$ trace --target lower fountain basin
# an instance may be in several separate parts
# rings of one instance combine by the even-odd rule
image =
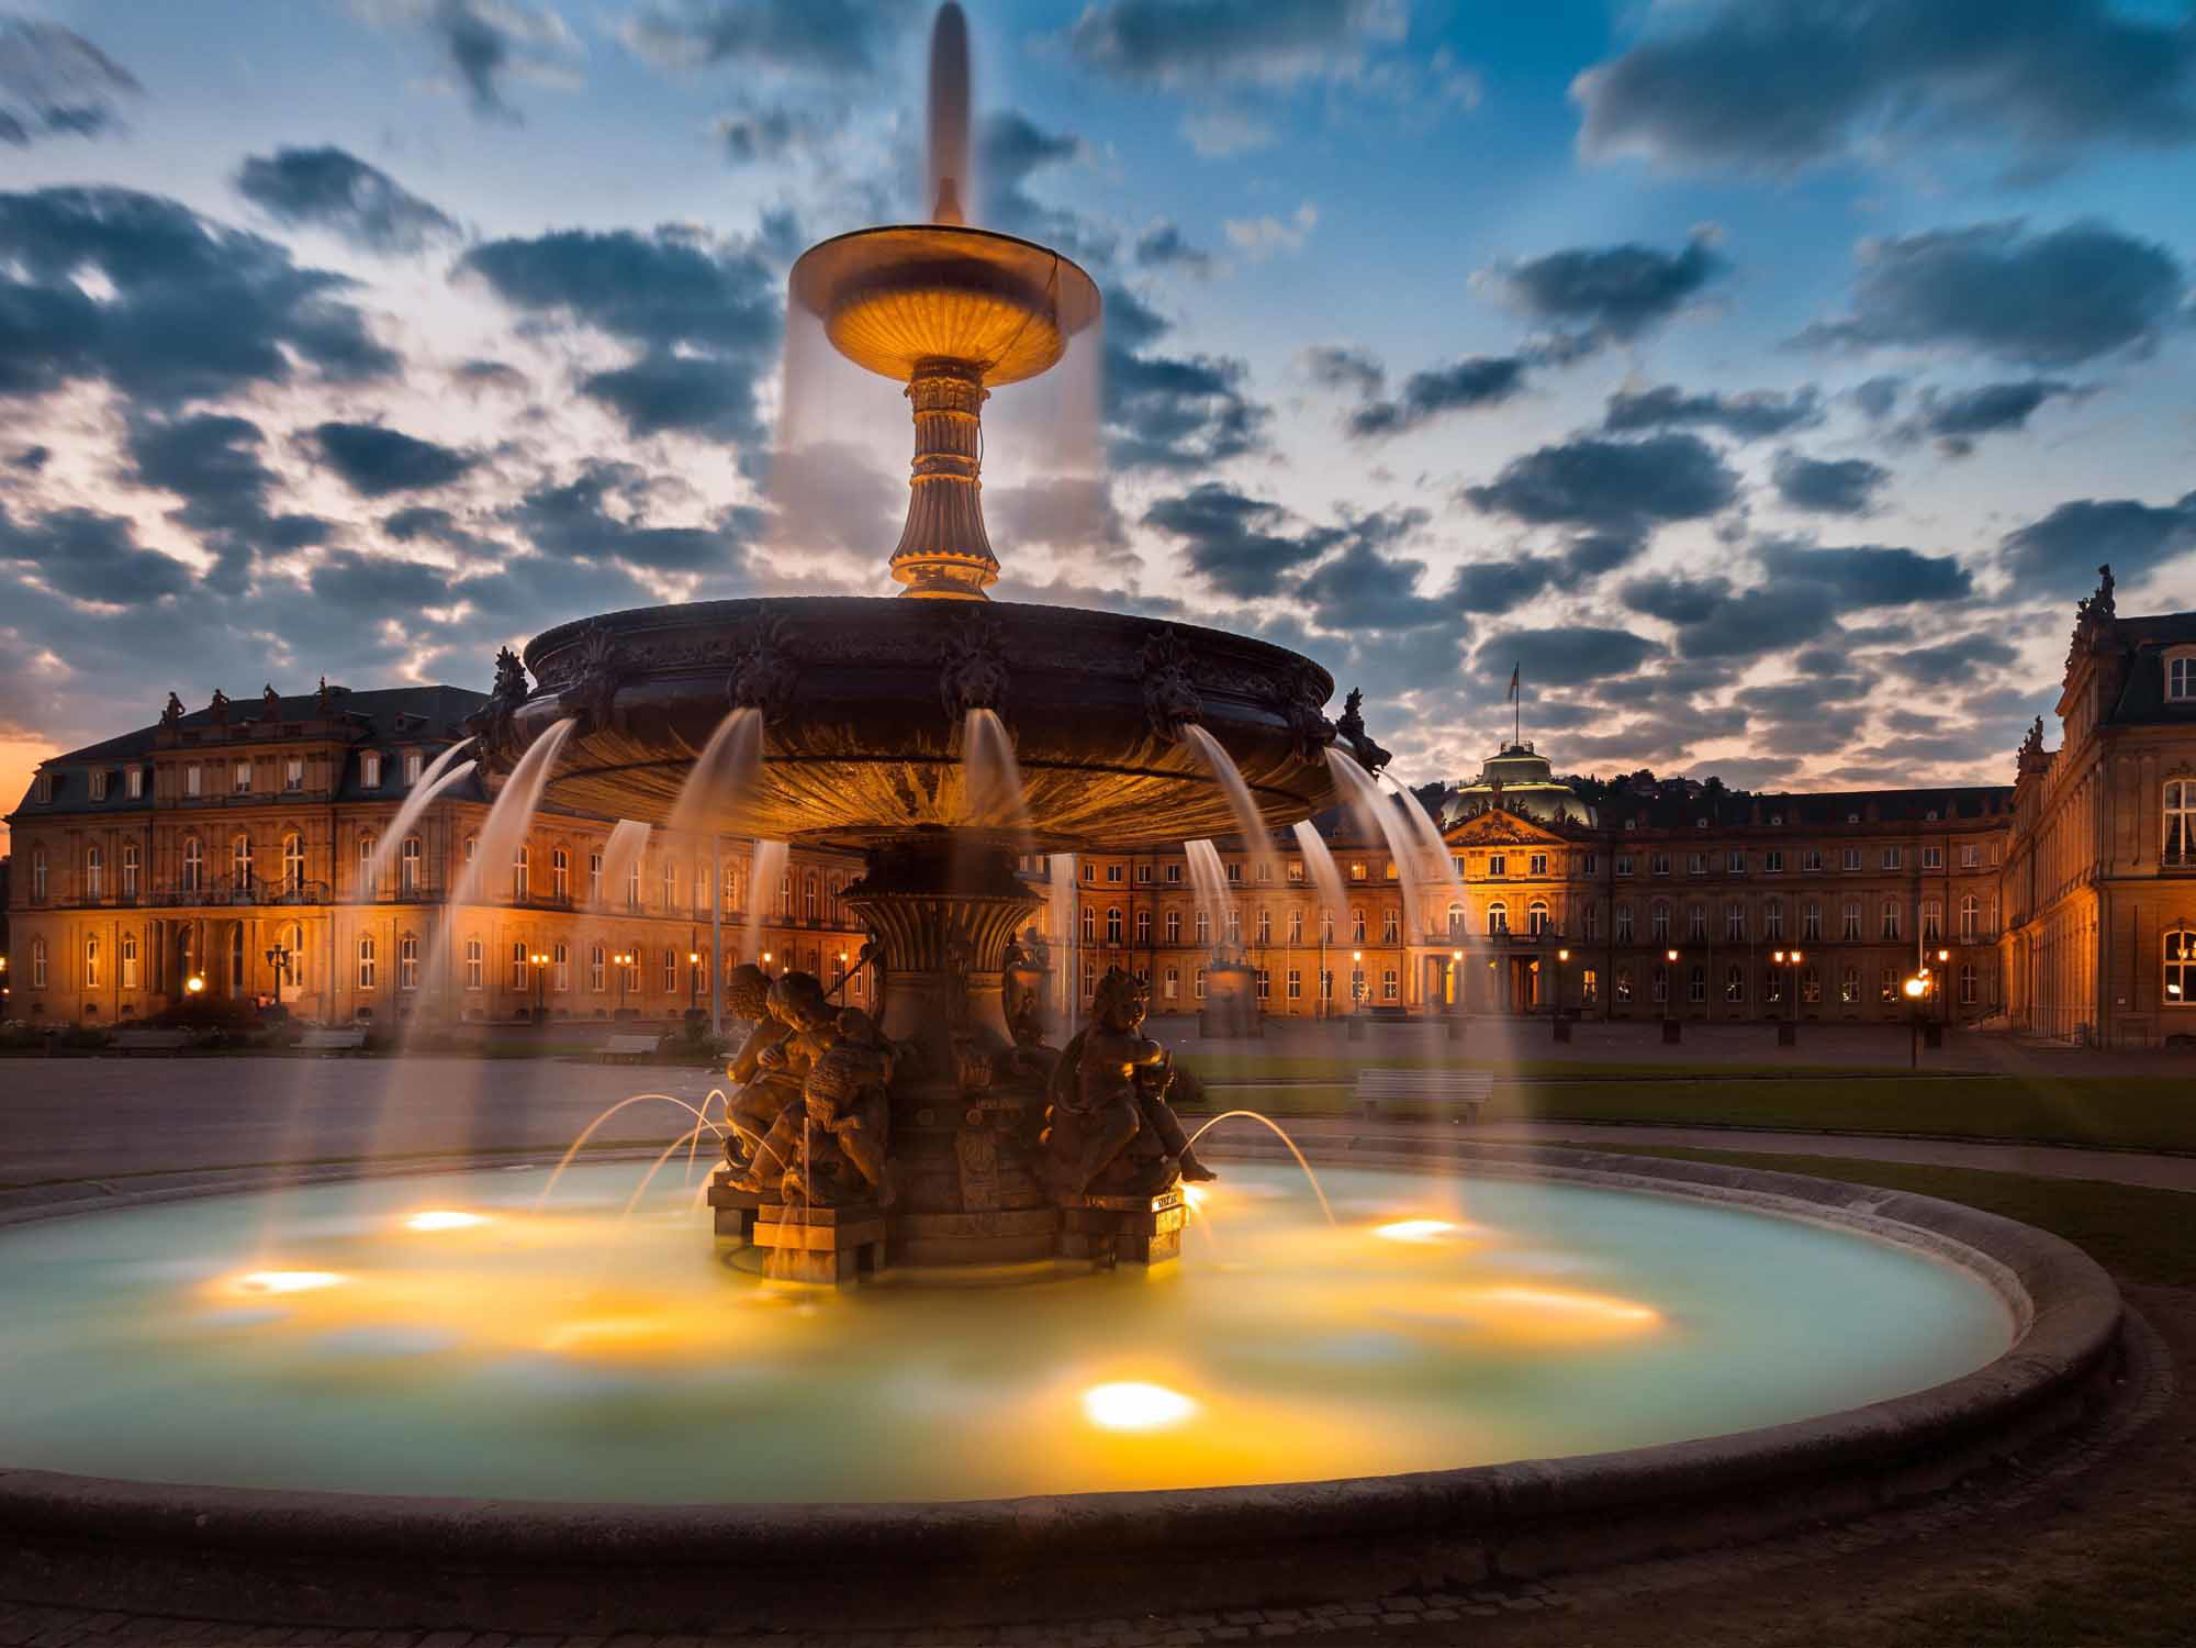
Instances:
[[[528,1212],[545,1174],[502,1170],[314,1188],[30,1224],[0,1235],[10,1401],[0,1421],[0,1546],[15,1541],[14,1594],[128,1600],[361,1623],[443,1619],[508,1629],[733,1619],[753,1628],[988,1619],[1304,1600],[1386,1584],[1468,1584],[1749,1537],[1926,1493],[2071,1421],[2112,1368],[2120,1309],[2109,1279],[2063,1241],[1950,1204],[1775,1174],[1568,1152],[1477,1149],[1470,1174],[1325,1169],[1338,1223],[1329,1228],[1292,1167],[1234,1162],[1173,1271],[1017,1274],[950,1288],[910,1277],[845,1296],[782,1292],[694,1247],[687,1187],[662,1184],[619,1221],[636,1165],[577,1169],[541,1218]]]
[[[1203,726],[1230,754],[1267,822],[1280,829],[1333,803],[1323,749],[1333,732],[1320,713],[1334,682],[1311,660],[1263,642],[1193,626],[1111,613],[993,602],[796,597],[699,603],[610,614],[546,631],[528,646],[525,661],[542,685],[516,716],[522,741],[569,714],[580,718],[548,787],[553,803],[654,823],[668,819],[695,761],[731,708],[745,704],[763,716],[764,756],[758,782],[694,823],[763,839],[867,845],[950,827],[1026,851],[1162,845],[1239,830],[1223,789],[1180,733],[1189,720]],[[1008,816],[971,791],[964,764],[967,711],[988,708],[1004,720],[1020,764],[1026,815]]]

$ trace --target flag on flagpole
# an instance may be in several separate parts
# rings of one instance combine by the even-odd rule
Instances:
[[[1514,702],[1518,701],[1520,693],[1520,681],[1519,666],[1513,665],[1513,671],[1510,679],[1506,696],[1508,700]]]

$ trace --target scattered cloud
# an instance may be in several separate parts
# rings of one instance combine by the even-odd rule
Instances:
[[[1833,593],[1839,607],[1848,610],[1902,605],[1922,601],[1954,601],[1972,594],[1973,581],[1969,571],[1951,556],[1928,556],[1907,548],[1875,545],[1823,548],[1775,541],[1762,547],[1761,560],[1773,579],[1825,587]]]
[[[1199,278],[1210,274],[1214,268],[1214,259],[1210,254],[1190,243],[1178,226],[1170,220],[1155,225],[1139,236],[1133,248],[1133,260],[1143,268],[1176,268]]]
[[[372,498],[442,487],[464,476],[479,460],[477,456],[375,424],[329,421],[312,428],[309,437],[323,460],[361,497]]]
[[[1514,356],[1474,357],[1412,373],[1394,399],[1370,399],[1356,408],[1345,421],[1349,434],[1360,439],[1390,436],[1415,429],[1449,412],[1495,406],[1513,398],[1525,388],[1526,358]]]
[[[1265,149],[1278,142],[1278,135],[1270,123],[1239,110],[1224,108],[1194,110],[1183,118],[1182,133],[1197,154],[1208,159],[1224,159]]]
[[[122,103],[143,90],[133,75],[81,35],[56,23],[28,17],[0,15],[0,144],[21,148],[53,136],[95,137],[119,127]]]
[[[929,10],[917,0],[657,0],[626,18],[619,32],[627,47],[660,68],[687,70],[730,64],[749,71],[777,71],[829,76],[869,76],[882,69],[912,23]]]
[[[1787,450],[1776,457],[1771,475],[1778,495],[1785,504],[1794,509],[1824,514],[1863,515],[1875,508],[1878,494],[1891,478],[1889,469],[1866,459],[1818,460]]]
[[[2170,505],[2155,506],[2131,499],[2082,499],[2063,503],[2041,518],[2009,533],[2000,544],[2000,559],[2018,595],[2066,597],[2094,588],[2096,566],[2108,562],[2122,581],[2131,582],[2196,547],[2196,491]]]
[[[1675,254],[1637,243],[1567,249],[1526,260],[1496,265],[1474,278],[1527,318],[1553,329],[1575,351],[1626,342],[1663,323],[1698,300],[1704,289],[1730,269],[1727,261],[1715,248],[1715,231],[1697,230]]]
[[[1765,439],[1821,423],[1823,416],[1820,393],[1811,385],[1789,393],[1766,391],[1727,393],[1714,391],[1689,393],[1671,384],[1639,390],[1619,390],[1607,402],[1602,428],[1606,433],[1636,433],[1650,430],[1689,427],[1711,428],[1741,440]]]
[[[1362,65],[1369,45],[1400,41],[1408,23],[1404,0],[1091,0],[1067,33],[1070,52],[1083,66],[1114,77],[1195,92],[1226,81],[1282,85],[1349,75]]]
[[[2168,249],[2092,221],[2034,234],[2018,221],[1982,224],[1862,242],[1850,315],[1807,328],[1802,343],[1855,350],[1887,347],[1952,350],[2037,366],[2070,366],[2116,354],[2146,352],[2173,321],[2185,295],[2182,266]]]
[[[1968,457],[1983,436],[2026,429],[2030,417],[2050,401],[2084,399],[2092,391],[2061,379],[2031,378],[1987,384],[1963,391],[1941,392],[1932,387],[1923,389],[1917,409],[1901,426],[1901,437],[1912,440],[1933,440],[1941,452],[1950,457]]]
[[[1344,541],[1340,530],[1303,527],[1282,505],[1251,497],[1221,482],[1203,482],[1184,493],[1160,499],[1143,514],[1143,524],[1177,541],[1184,548],[1191,568],[1221,594],[1240,599],[1255,599],[1279,594],[1291,574]]]
[[[569,84],[582,47],[558,11],[534,0],[353,0],[357,10],[382,27],[406,29],[423,36],[446,71],[454,75],[475,116],[515,123],[522,117],[506,96],[509,81],[518,79],[550,84]]]
[[[83,508],[65,508],[34,517],[20,524],[0,507],[0,559],[31,570],[49,588],[76,601],[133,607],[183,592],[193,581],[184,563],[139,545],[129,520]]]
[[[1628,442],[1586,437],[1536,449],[1508,462],[1492,483],[1467,488],[1464,495],[1478,509],[1535,524],[1570,524],[1624,532],[1657,523],[1706,517],[1726,508],[1736,498],[1737,478],[1714,450],[1696,436],[1679,431]]]
[[[1579,148],[1591,159],[1637,156],[1673,168],[1719,168],[1774,173],[1908,148],[1926,151],[1961,141],[2007,146],[2030,168],[2058,163],[2085,147],[2108,143],[2155,147],[2184,144],[2196,135],[2196,34],[2172,6],[2146,14],[2105,0],[2021,0],[2014,5],[1947,5],[1941,0],[1872,0],[1866,4],[1822,4],[1817,0],[1717,0],[1711,4],[1650,9],[1645,37],[1573,81],[1572,96],[1584,115]]]
[[[461,235],[457,223],[434,205],[403,188],[384,172],[335,146],[307,149],[281,147],[271,156],[248,157],[236,177],[238,191],[283,225],[325,228],[363,249],[384,253],[416,253]]]
[[[1318,211],[1312,203],[1304,202],[1286,219],[1265,215],[1251,219],[1229,219],[1224,222],[1224,231],[1231,245],[1254,261],[1260,261],[1279,252],[1297,252],[1303,249],[1318,221]]]

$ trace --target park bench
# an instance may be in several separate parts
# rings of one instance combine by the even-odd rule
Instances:
[[[114,1034],[112,1045],[117,1053],[170,1052],[188,1047],[191,1039],[189,1031],[173,1028],[118,1029]]]
[[[1381,1115],[1383,1105],[1401,1101],[1414,1108],[1422,1106],[1453,1113],[1452,1119],[1461,1122],[1475,1121],[1491,1096],[1492,1078],[1487,1072],[1432,1069],[1371,1068],[1360,1071],[1354,1094],[1360,1114],[1371,1119]]]
[[[610,1036],[602,1048],[601,1057],[605,1062],[622,1059],[637,1060],[653,1058],[658,1050],[659,1037],[648,1033],[618,1033]]]
[[[366,1044],[366,1033],[363,1029],[315,1028],[304,1031],[297,1045],[300,1051],[325,1054],[363,1050]]]

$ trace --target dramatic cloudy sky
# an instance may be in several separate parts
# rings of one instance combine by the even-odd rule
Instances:
[[[1054,378],[995,398],[986,493],[1009,596],[1186,615],[1298,644],[1369,694],[1372,723],[1413,779],[1467,772],[1508,727],[1503,684],[1522,665],[1527,730],[1567,768],[1713,771],[1753,786],[2004,778],[2023,722],[2051,705],[2073,601],[2111,559],[2123,610],[2195,606],[2196,21],[2176,0],[975,0],[983,221],[1069,249],[1106,288],[1107,330]],[[0,785],[40,754],[149,720],[164,695],[436,679],[484,687],[495,647],[589,610],[744,592],[881,591],[904,492],[905,410],[887,386],[831,360],[782,298],[788,260],[816,237],[917,211],[924,6],[913,0],[62,0],[0,22]]]

